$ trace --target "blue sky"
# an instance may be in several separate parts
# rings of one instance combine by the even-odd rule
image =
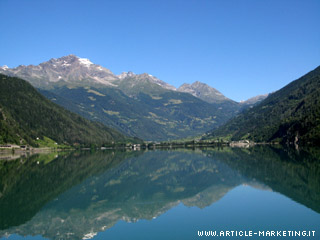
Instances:
[[[320,0],[183,0],[136,0],[86,0],[51,1],[45,0],[0,0],[0,65],[15,67],[21,64],[27,65],[32,64],[36,65],[47,60],[71,54],[86,58],[109,69],[116,74],[126,71],[141,73],[147,72],[177,87],[184,83],[199,81],[204,82],[217,89],[228,97],[238,101],[260,94],[275,91],[320,65]]]

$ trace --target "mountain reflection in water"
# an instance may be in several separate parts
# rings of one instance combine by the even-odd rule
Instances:
[[[87,152],[83,153],[36,155],[26,158],[0,162],[0,236],[6,236],[10,234],[29,235],[39,235],[51,239],[78,239],[94,237],[94,233],[104,231],[110,228],[120,220],[135,222],[140,219],[150,220],[159,216],[180,203],[186,206],[195,206],[202,208],[209,206],[223,197],[229,191],[240,185],[244,184],[256,188],[278,192],[307,207],[320,214],[320,166],[319,149],[297,150],[258,146],[250,149],[238,149],[226,148],[220,149],[155,151],[139,152],[112,151],[92,153]]]

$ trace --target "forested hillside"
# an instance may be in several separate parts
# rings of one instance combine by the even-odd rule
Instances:
[[[209,134],[206,138],[226,137],[232,140],[248,139],[258,142],[306,143],[315,144],[320,144],[320,67],[317,68],[297,80],[294,81],[278,91],[271,94],[260,104],[240,114],[218,129]]]
[[[6,143],[25,144],[29,144],[34,146],[38,146],[37,142],[37,138],[41,139],[47,137],[55,141],[59,144],[65,144],[72,145],[76,144],[85,145],[96,144],[98,145],[109,144],[113,142],[126,141],[126,137],[118,132],[99,123],[94,123],[66,110],[50,101],[44,97],[28,83],[21,79],[0,74],[0,144]]]

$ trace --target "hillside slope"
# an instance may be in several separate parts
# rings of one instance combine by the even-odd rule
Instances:
[[[103,123],[131,136],[136,136],[145,140],[162,141],[160,140],[174,139],[201,134],[222,124],[233,116],[237,106],[232,106],[220,104],[210,104],[199,99],[189,94],[167,90],[151,94],[141,92],[132,97],[128,96],[118,89],[110,88],[104,88],[80,87],[74,88],[64,87],[58,88],[58,87],[49,91],[40,90],[41,93],[54,102],[86,118]]]
[[[283,88],[269,95],[266,99],[256,106],[240,114],[218,129],[210,133],[206,138],[219,137],[229,137],[233,140],[247,139],[259,142],[306,143],[320,144],[320,67],[318,67],[297,80],[292,82]]]
[[[71,144],[81,144],[83,145],[96,144],[100,145],[118,141],[125,141],[126,137],[118,132],[101,124],[91,122],[83,118],[76,114],[72,113],[53,103],[43,96],[27,82],[21,79],[0,74],[0,144],[6,143],[27,144],[37,146],[37,138],[49,137],[58,143]]]

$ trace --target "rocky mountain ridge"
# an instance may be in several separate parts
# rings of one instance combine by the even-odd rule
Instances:
[[[50,88],[54,84],[61,84],[66,83],[80,85],[96,84],[100,84],[108,86],[115,86],[113,82],[119,79],[109,70],[99,65],[94,64],[89,60],[85,58],[80,58],[74,55],[69,55],[59,58],[53,58],[46,62],[41,63],[38,65],[29,65],[27,66],[21,65],[15,68],[8,68],[4,66],[0,68],[0,72],[9,76],[19,77],[30,82],[34,86],[40,88]]]
[[[226,101],[232,101],[232,100],[224,96],[222,93],[206,84],[198,81],[195,82],[191,84],[186,83],[180,86],[177,90],[181,92],[184,92],[192,94],[192,95],[205,101],[210,103],[214,103]]]
[[[73,86],[93,86],[112,87],[119,88],[130,96],[132,96],[141,91],[137,89],[146,84],[155,84],[164,89],[165,90],[169,90],[188,93],[209,103],[218,103],[226,101],[234,101],[226,97],[220,92],[214,88],[204,83],[197,81],[191,84],[186,83],[177,88],[163,81],[148,73],[136,74],[130,71],[116,75],[108,69],[99,65],[92,63],[88,58],[81,58],[72,54],[58,58],[53,58],[38,65],[20,65],[14,68],[10,68],[5,65],[0,68],[0,73],[10,76],[18,77],[28,81],[35,87],[43,89],[51,89],[56,86],[72,85]],[[255,104],[256,102],[261,100],[261,96],[250,98],[250,102],[244,101],[249,104]]]
[[[244,101],[240,101],[240,104],[245,105],[249,105],[256,104],[262,101],[270,95],[268,94],[261,94],[263,95],[258,95],[254,97],[248,99]]]
[[[78,86],[91,86],[100,85],[108,87],[117,87],[129,79],[133,79],[136,81],[130,83],[138,84],[141,83],[154,83],[166,89],[172,90],[176,90],[176,88],[161,80],[147,73],[140,74],[136,74],[130,71],[128,72],[124,72],[117,76],[108,69],[93,63],[88,58],[81,58],[71,54],[60,58],[53,58],[48,61],[41,63],[38,65],[20,65],[15,68],[10,68],[7,66],[0,67],[0,73],[10,76],[20,77],[28,81],[36,87],[47,89],[55,85],[63,85],[70,84]],[[133,85],[129,86],[133,88]]]

